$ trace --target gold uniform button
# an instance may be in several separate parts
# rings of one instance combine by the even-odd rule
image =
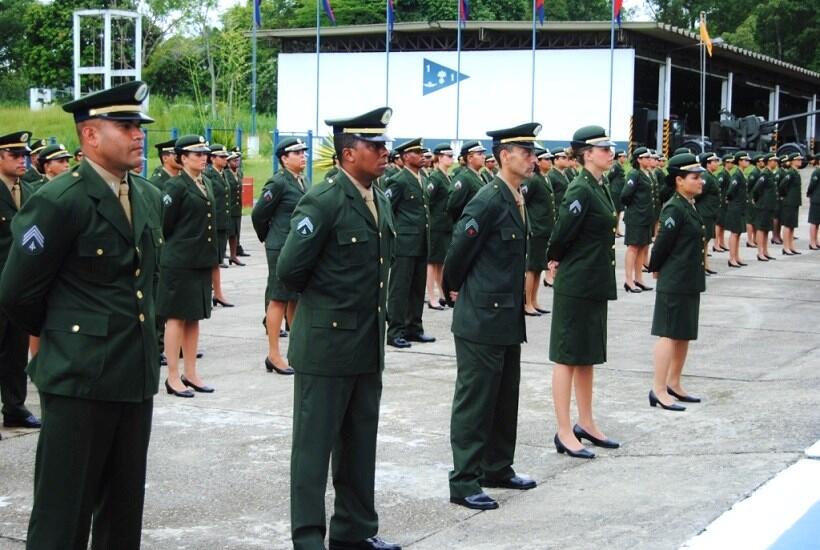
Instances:
[[[383,288],[384,285],[383,282],[380,282],[379,287],[382,288]]]
[[[212,226],[210,225],[208,225],[207,229],[210,230],[212,229]]]
[[[141,313],[140,313],[138,317],[141,323],[145,321],[145,315]]]
[[[104,252],[103,249],[97,249],[96,252],[97,255],[99,256],[103,255]]]
[[[141,272],[141,271],[138,267],[135,271],[135,277],[139,277],[139,276]]]
[[[384,257],[380,257],[380,264],[383,264],[384,263],[383,258]]]
[[[352,237],[351,240],[351,242],[355,243],[357,242],[357,238],[356,237]]]
[[[207,215],[208,218],[211,218],[212,216],[213,215],[209,212]]]
[[[612,266],[615,266],[616,264],[617,263],[613,260],[611,263]]]
[[[212,242],[212,241],[211,237],[208,237],[207,242]]]
[[[71,329],[73,333],[78,333],[80,329],[80,326],[78,325],[73,325]]]
[[[144,296],[141,290],[138,290],[136,293],[137,298],[141,300]]]
[[[493,304],[494,308],[498,308],[499,306],[500,305],[496,302]]]
[[[337,328],[338,324],[336,321],[333,321],[332,323],[332,327],[335,328]]]
[[[381,307],[379,306],[378,305],[377,310],[380,314],[381,310]]]
[[[513,240],[514,238],[515,240],[516,236],[513,232],[512,237]]]

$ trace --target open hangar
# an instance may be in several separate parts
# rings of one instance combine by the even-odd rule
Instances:
[[[385,25],[322,27],[318,102],[316,98],[316,28],[260,30],[259,37],[279,42],[278,121],[279,131],[299,133],[309,128],[321,137],[330,131],[319,121],[342,114],[353,114],[388,102],[396,113],[389,132],[397,140],[422,135],[430,141],[485,139],[484,130],[533,118],[545,126],[540,139],[549,147],[568,142],[575,128],[589,123],[608,125],[610,37],[610,22],[549,22],[536,26],[534,53],[532,22],[469,21],[462,31],[461,59],[457,61],[457,25],[456,21],[397,23],[390,39],[389,82],[386,90]],[[698,149],[700,137],[700,51],[698,34],[656,22],[627,22],[616,28],[611,133],[619,145],[629,149],[644,144],[667,153],[682,143]],[[798,146],[804,151],[818,151],[814,143],[820,133],[814,114],[779,123],[774,133],[758,144],[737,143],[732,134],[720,125],[731,117],[773,120],[818,109],[819,73],[715,40],[712,57],[706,57],[706,148],[766,148]],[[422,91],[416,66],[403,64],[403,59],[427,63],[438,55],[436,64],[453,75],[461,73],[458,116],[456,112],[456,87],[452,85],[435,94]]]

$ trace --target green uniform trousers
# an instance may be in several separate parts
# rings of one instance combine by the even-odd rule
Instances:
[[[374,503],[374,479],[379,408],[382,389],[381,373],[336,377],[301,374],[297,370],[294,382],[293,438],[291,458],[291,531],[294,550],[323,550],[326,530],[325,497],[327,482],[328,463],[332,456],[332,475],[335,494],[334,512],[330,521],[330,538],[342,541],[359,541],[376,535],[378,531],[378,518]]]
[[[388,290],[387,307],[388,323],[387,338],[390,340],[401,337],[410,337],[424,333],[422,322],[426,279],[427,260],[425,256],[396,256],[391,267]]]
[[[27,333],[15,326],[9,321],[5,321],[5,327],[0,338],[0,400],[2,400],[2,416],[18,419],[26,419],[31,413],[24,405],[27,395],[27,376],[25,371],[28,360],[29,337]]]
[[[139,403],[90,400],[40,393],[43,425],[37,445],[34,480],[34,501],[28,531],[27,550],[86,550],[90,524],[92,535],[91,550],[137,550],[140,545],[146,473],[146,459],[151,427],[153,398]]]
[[[476,343],[456,336],[457,374],[451,419],[451,440],[454,468],[449,474],[450,496],[458,498],[464,498],[481,492],[480,479],[505,480],[515,475],[512,467],[516,442],[520,375],[520,344],[510,345],[493,345]]]

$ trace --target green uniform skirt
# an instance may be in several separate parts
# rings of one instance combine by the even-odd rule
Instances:
[[[239,236],[241,229],[241,223],[242,219],[241,216],[232,216],[231,219],[228,230],[228,237]]]
[[[276,274],[277,263],[280,250],[266,249],[268,269],[268,277],[265,295],[265,300],[266,306],[272,300],[281,302],[294,301],[298,300],[298,293],[288,290],[283,284]]]
[[[547,261],[547,248],[549,240],[549,236],[545,237],[533,237],[529,239],[528,244],[527,260],[526,271],[539,272],[546,269]]]
[[[729,209],[727,211],[725,223],[725,228],[732,233],[737,234],[745,233],[745,208],[738,207]]]
[[[625,241],[624,241],[627,246],[641,246],[650,245],[652,238],[652,226],[640,225],[626,224]]]
[[[820,203],[810,203],[809,208],[808,219],[808,223],[816,225],[820,225]]]
[[[549,359],[556,363],[573,366],[583,366],[606,363],[607,319],[608,303],[604,300],[593,300],[553,293],[553,300],[549,354]]]
[[[725,228],[726,224],[727,211],[726,207],[722,206],[718,210],[716,221],[716,225],[719,225]]]
[[[773,223],[774,211],[770,209],[755,209],[754,227],[758,230],[765,231],[769,231],[773,228]]]
[[[655,292],[655,302],[651,334],[655,336],[671,338],[677,340],[696,340],[698,335],[700,294],[681,294],[662,292]]]
[[[429,241],[429,251],[427,263],[431,264],[443,264],[445,259],[452,235],[452,231],[431,231]]]
[[[787,206],[783,205],[781,209],[781,213],[780,222],[782,226],[793,229],[798,227],[799,210],[799,206]]]
[[[226,251],[228,239],[228,234],[227,230],[217,230],[217,239],[218,255],[219,263],[224,263],[226,255]]]
[[[708,217],[703,217],[704,233],[706,240],[714,239],[715,233],[716,219]]]
[[[747,223],[754,225],[755,217],[755,210],[753,202],[747,202],[745,208],[745,219]]]
[[[156,314],[164,318],[188,320],[200,320],[210,317],[212,302],[212,289],[211,268],[188,269],[182,268],[161,268],[157,292]]]

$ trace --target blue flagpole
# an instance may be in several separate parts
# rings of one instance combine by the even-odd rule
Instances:
[[[315,136],[319,138],[319,93],[320,87],[319,83],[320,69],[320,9],[319,4],[321,0],[316,0],[316,25],[317,29],[316,46],[316,96],[315,119]]]
[[[390,55],[391,25],[390,14],[390,0],[386,0],[386,67],[385,90],[385,105],[389,106],[389,91]]]
[[[610,61],[609,97],[608,128],[607,134],[611,137],[612,135],[612,115],[613,93],[614,71],[614,51],[615,29],[615,0],[612,0],[611,29]]]
[[[532,122],[535,118],[534,112],[535,98],[535,87],[536,65],[536,0],[533,0],[532,30],[532,51],[531,84],[531,114],[530,119]]]
[[[458,5],[457,38],[457,73],[456,77],[457,93],[456,118],[456,134],[455,139],[457,143],[459,140],[460,110],[460,87],[461,65],[461,28],[462,24],[461,15],[461,2],[464,0],[457,0]]]

